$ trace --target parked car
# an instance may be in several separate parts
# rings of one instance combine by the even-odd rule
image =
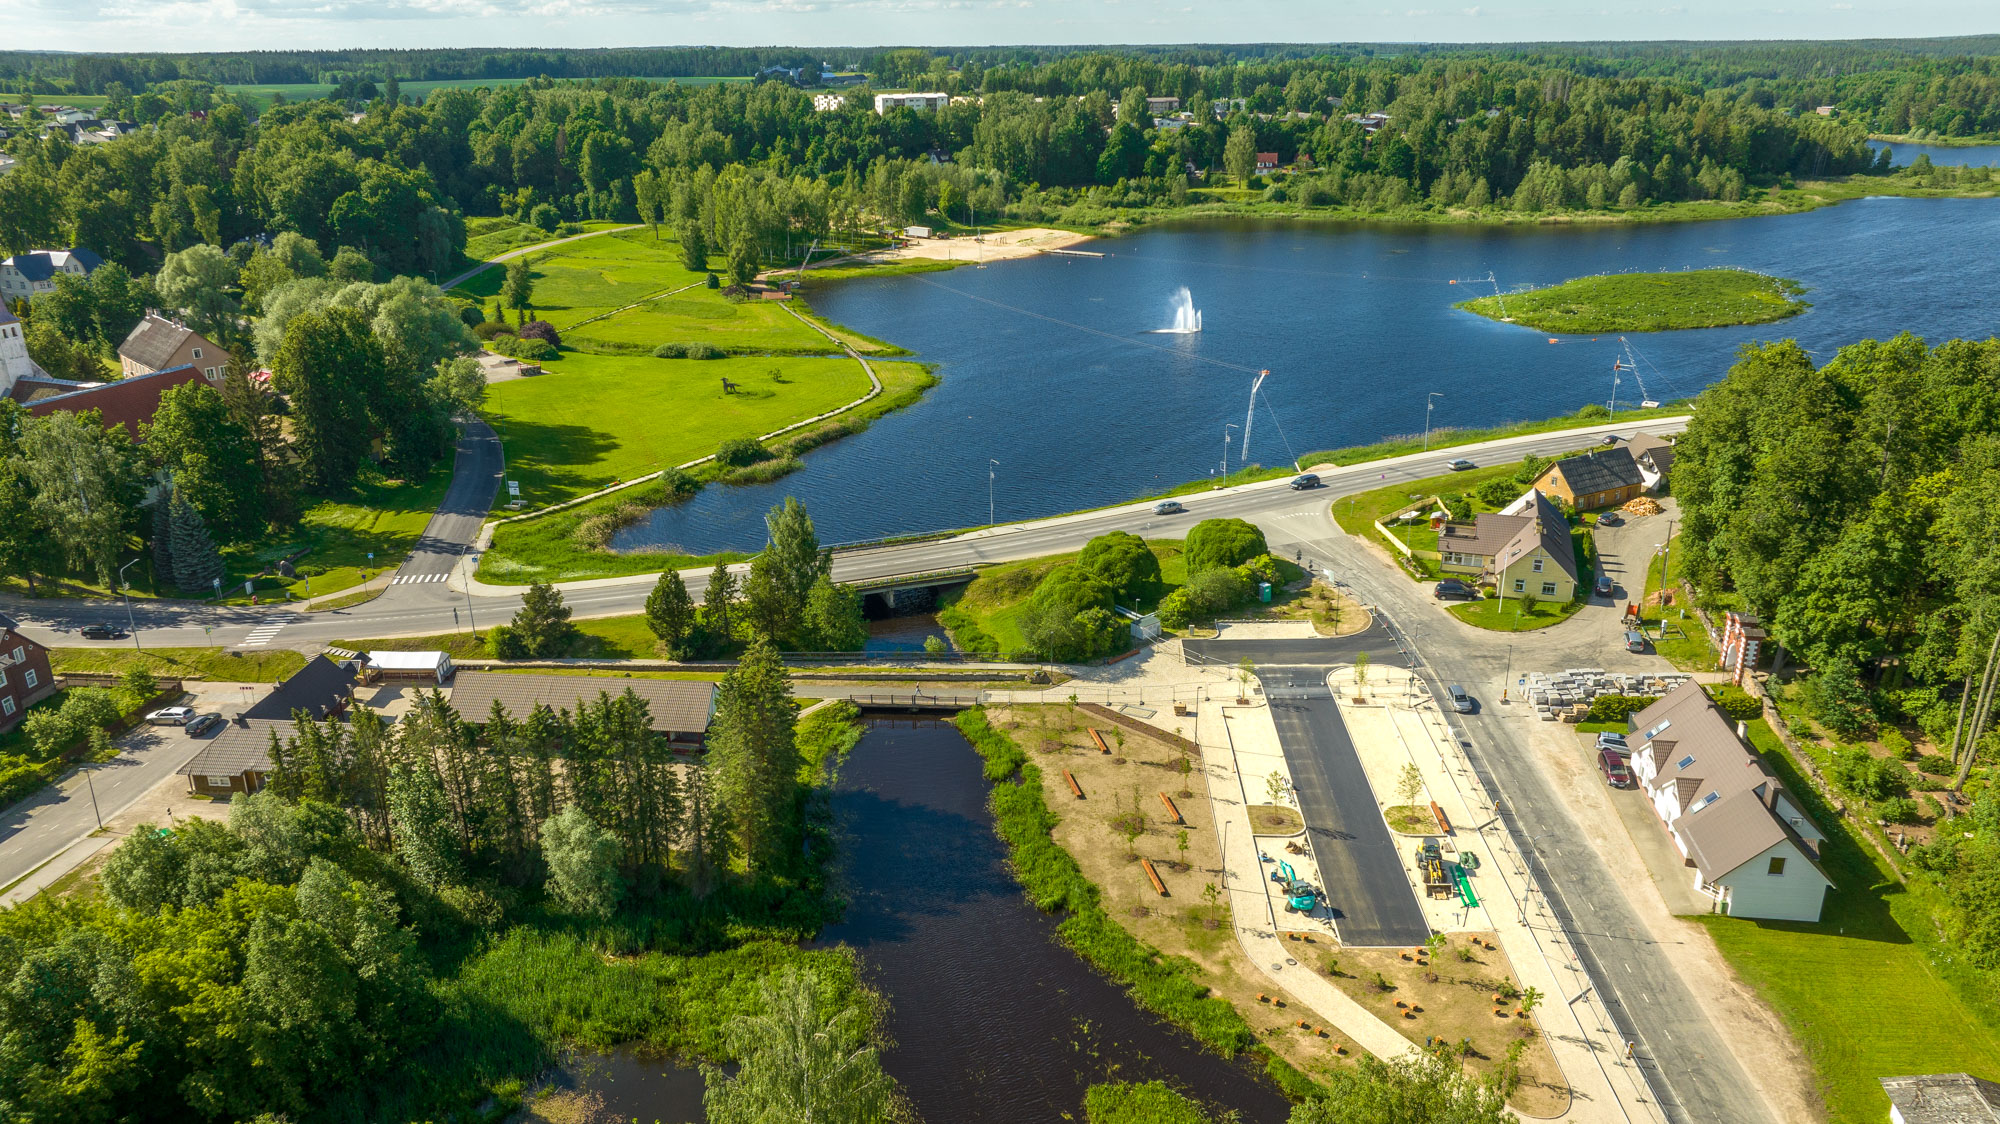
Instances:
[[[1600,573],[1596,578],[1595,587],[1595,593],[1602,597],[1611,597],[1614,592],[1614,583],[1609,575]]]
[[[1599,751],[1599,767],[1608,784],[1615,788],[1628,788],[1633,786],[1633,779],[1626,754],[1615,749],[1605,748]]]
[[[212,730],[218,729],[225,724],[225,720],[220,713],[210,712],[196,715],[193,719],[188,721],[183,728],[186,735],[192,737],[200,736]]]
[[[1474,699],[1460,686],[1456,684],[1447,685],[1446,691],[1452,706],[1457,713],[1466,714],[1473,713],[1476,709],[1477,705]]]
[[[1317,488],[1321,485],[1318,475],[1311,473],[1305,473],[1294,478],[1290,483],[1290,487],[1294,490],[1307,490]]]
[[[1627,630],[1625,634],[1625,647],[1628,652],[1639,653],[1646,652],[1647,642],[1643,633],[1637,630]]]
[[[147,714],[144,719],[147,724],[158,726],[184,726],[197,715],[193,708],[184,706],[173,706],[154,711]]]
[[[1467,459],[1460,458],[1448,461],[1446,467],[1452,471],[1460,471],[1469,470],[1477,467],[1473,462]]]
[[[1620,752],[1630,752],[1625,736],[1619,733],[1606,731],[1597,734],[1596,748],[1600,750],[1607,749],[1614,749]]]
[[[1434,585],[1433,597],[1440,600],[1471,600],[1476,598],[1476,591],[1465,583],[1455,579],[1444,579]]]
[[[1600,444],[1606,446],[1616,445],[1621,439],[1617,434],[1607,434],[1601,440]]]
[[[83,626],[79,631],[80,638],[92,640],[110,640],[123,638],[127,635],[125,631],[109,623],[95,623]]]
[[[1596,521],[1598,526],[1608,526],[1612,527],[1621,526],[1623,522],[1622,517],[1616,510],[1601,512]]]
[[[1156,504],[1154,511],[1156,515],[1167,515],[1183,513],[1187,510],[1184,505],[1178,501],[1172,500],[1167,500]]]

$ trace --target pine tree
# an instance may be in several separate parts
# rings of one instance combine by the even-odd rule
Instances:
[[[646,603],[645,610],[649,630],[655,635],[661,656],[676,660],[686,658],[692,648],[697,621],[694,604],[680,575],[672,570],[666,570],[660,577]]]
[[[765,636],[755,637],[738,665],[721,683],[704,766],[713,773],[715,797],[748,864],[757,869],[780,853],[797,786],[799,760],[795,742],[796,709],[791,698],[789,678],[776,649]]]
[[[423,884],[436,890],[463,880],[463,865],[444,793],[427,762],[419,761],[399,765],[392,774],[388,788],[389,806],[394,829],[396,852],[411,872]]]
[[[831,571],[831,551],[820,547],[811,517],[795,497],[787,497],[783,504],[773,508],[767,516],[768,541],[765,550],[754,559],[744,591],[747,611],[754,627],[776,644],[796,649],[813,646],[805,615],[812,587]]]
[[[190,593],[214,589],[225,572],[220,555],[199,514],[176,488],[170,501],[171,547],[175,582],[182,590]]]
[[[718,562],[710,575],[704,598],[701,618],[703,627],[711,643],[725,649],[734,639],[733,603],[737,592],[736,579],[724,563]]]
[[[533,583],[526,591],[522,608],[512,620],[511,627],[528,656],[537,658],[558,657],[567,653],[577,634],[575,626],[570,622],[571,611],[564,603],[561,593],[551,583]]]
[[[543,854],[549,869],[548,888],[552,897],[570,911],[587,916],[610,917],[623,891],[616,873],[622,849],[617,839],[573,803],[542,826]]]
[[[546,705],[536,703],[522,725],[521,737],[526,751],[524,797],[528,819],[538,825],[556,813],[557,802],[557,784],[553,762],[565,734],[563,719]]]
[[[153,556],[154,590],[156,594],[168,587],[177,586],[173,562],[171,500],[164,494],[155,500],[153,506]]]

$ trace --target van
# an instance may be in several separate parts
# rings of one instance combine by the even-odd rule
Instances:
[[[1647,642],[1643,633],[1637,630],[1627,630],[1625,634],[1625,647],[1628,652],[1641,653],[1646,651]]]
[[[1474,712],[1476,704],[1469,694],[1460,686],[1456,684],[1447,685],[1447,693],[1454,711],[1463,714],[1469,714]]]
[[[1294,478],[1290,483],[1290,487],[1294,490],[1306,490],[1318,488],[1320,484],[1320,478],[1314,473],[1305,473]]]

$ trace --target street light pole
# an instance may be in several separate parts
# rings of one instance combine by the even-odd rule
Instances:
[[[994,482],[998,463],[996,459],[989,458],[989,527],[995,524],[994,491]]]
[[[92,777],[92,772],[88,769],[84,769],[87,785],[93,807],[93,812],[97,822],[98,829],[102,830],[104,826],[96,797],[94,791],[94,781]]]
[[[1424,437],[1424,451],[1428,451],[1428,442],[1431,425],[1431,415],[1435,398],[1445,396],[1440,392],[1428,392],[1426,406],[1426,419]]]
[[[1231,441],[1230,430],[1237,428],[1233,423],[1225,423],[1223,435],[1223,454],[1220,471],[1220,476],[1227,478],[1228,449]]]
[[[123,578],[126,570],[141,559],[135,557],[118,570],[118,582],[128,615],[128,625],[130,629],[136,650],[143,650],[137,634],[136,621],[129,601],[129,587]]]

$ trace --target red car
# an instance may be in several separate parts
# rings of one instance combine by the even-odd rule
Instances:
[[[1615,788],[1628,788],[1633,786],[1634,782],[1629,766],[1627,755],[1615,749],[1606,747],[1599,751],[1599,767],[1609,785]]]

